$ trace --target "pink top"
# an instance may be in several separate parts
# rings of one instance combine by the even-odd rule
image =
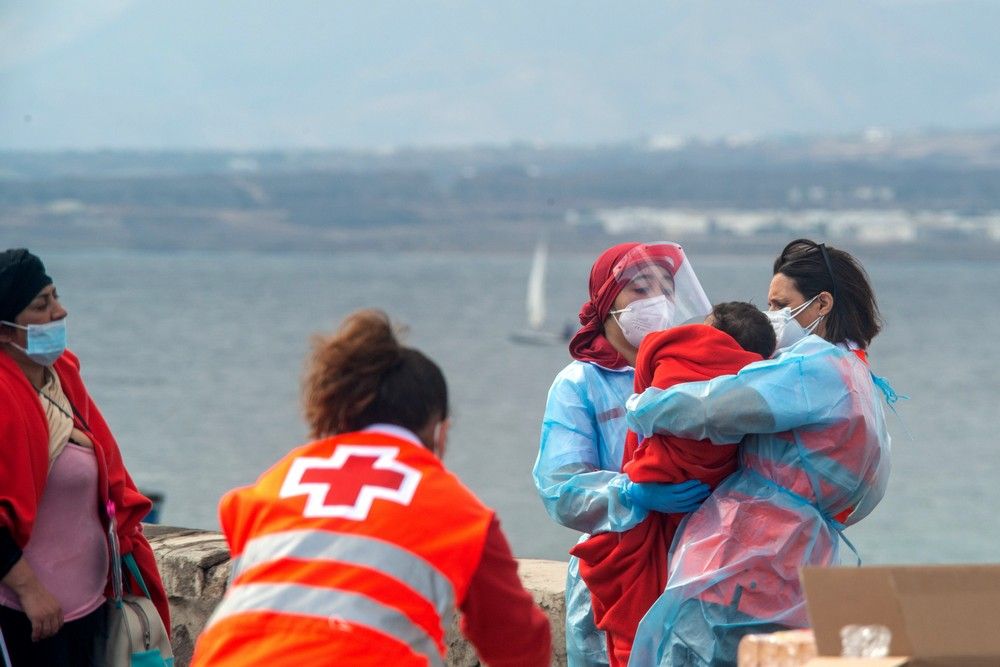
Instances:
[[[31,536],[23,554],[39,581],[60,603],[66,621],[81,618],[98,608],[105,600],[104,593],[109,571],[109,551],[106,535],[98,510],[98,472],[94,449],[70,442],[53,462],[38,510],[38,514]],[[0,583],[0,604],[6,607],[21,610],[18,597],[9,587]]]

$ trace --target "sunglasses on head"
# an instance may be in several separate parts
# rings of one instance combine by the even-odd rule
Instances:
[[[802,240],[793,242],[785,247],[780,257],[780,263],[782,264],[802,258],[817,250],[819,250],[823,259],[827,272],[831,282],[834,299],[836,300],[837,296],[837,282],[825,243],[817,243],[806,240]]]

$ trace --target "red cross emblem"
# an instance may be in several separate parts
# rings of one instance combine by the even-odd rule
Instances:
[[[302,514],[307,517],[333,517],[365,520],[375,499],[380,498],[408,506],[422,477],[419,471],[397,460],[399,447],[356,445],[338,445],[329,458],[301,457],[293,462],[282,485],[280,497],[285,498],[303,495],[308,497]]]

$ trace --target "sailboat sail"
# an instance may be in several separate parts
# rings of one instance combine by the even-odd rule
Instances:
[[[535,330],[540,330],[545,318],[544,287],[547,253],[547,245],[543,242],[539,242],[535,249],[533,261],[529,276],[526,303],[529,326]]]
[[[564,343],[569,339],[565,335],[543,329],[546,308],[544,295],[545,289],[545,278],[547,259],[547,243],[541,238],[536,246],[528,279],[528,284],[526,300],[528,327],[510,334],[510,338],[512,342],[525,345],[551,345]]]

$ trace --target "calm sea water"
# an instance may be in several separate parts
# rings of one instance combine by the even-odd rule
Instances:
[[[82,358],[85,379],[117,435],[131,473],[141,487],[166,493],[163,523],[216,529],[216,503],[223,491],[248,482],[306,437],[298,406],[299,381],[311,334],[331,330],[344,315],[359,307],[380,307],[410,327],[409,341],[441,364],[449,381],[455,417],[447,462],[483,500],[497,509],[518,556],[563,559],[576,534],[550,522],[535,494],[530,476],[546,394],[552,378],[569,359],[564,347],[522,347],[509,342],[508,335],[524,325],[524,292],[530,257],[478,254],[402,254],[296,255],[55,252],[42,254],[70,312],[70,344]],[[898,404],[912,440],[893,416],[894,472],[887,497],[872,516],[847,532],[867,563],[993,561],[1000,550],[1000,461],[996,419],[1000,395],[997,294],[1000,290],[1000,264],[891,261],[866,258],[888,325],[872,348],[873,368],[911,398]],[[737,299],[765,303],[771,257],[695,257],[692,262],[713,302]],[[583,298],[592,255],[551,256],[548,280],[549,324],[554,330],[573,320]]]

